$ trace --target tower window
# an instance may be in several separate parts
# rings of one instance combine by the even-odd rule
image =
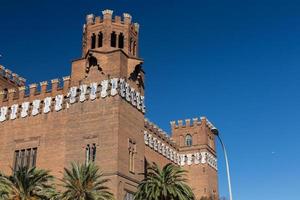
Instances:
[[[120,33],[118,37],[118,47],[120,48],[124,48],[124,37],[123,33]]]
[[[187,134],[185,138],[185,145],[188,146],[192,146],[192,136],[189,134]]]
[[[112,32],[111,35],[111,47],[116,47],[116,38],[117,36],[115,32]]]
[[[86,147],[85,152],[85,156],[86,164],[88,164],[90,162],[95,162],[96,158],[96,144],[94,143],[92,144],[87,144]]]
[[[135,57],[136,53],[136,41],[134,41],[133,46],[133,54]]]
[[[96,35],[93,33],[91,37],[91,49],[94,49],[96,46]]]
[[[132,52],[133,40],[133,38],[130,38],[129,47],[129,52]]]
[[[14,171],[16,171],[21,168],[24,167],[31,168],[36,166],[37,148],[28,148],[30,149],[25,149],[17,150],[15,151],[14,160]]]
[[[100,32],[98,34],[98,47],[102,47],[103,45],[103,34],[104,33]]]
[[[130,172],[134,172],[135,170],[135,159],[136,149],[136,145],[134,141],[130,139],[129,140],[128,148],[129,150],[129,170]]]

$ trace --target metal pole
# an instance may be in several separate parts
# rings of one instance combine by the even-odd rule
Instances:
[[[224,154],[226,164],[227,176],[228,181],[229,195],[229,200],[233,200],[232,197],[231,183],[230,172],[228,159],[226,150],[225,146],[220,137],[218,133],[217,136],[218,137],[222,147]]]

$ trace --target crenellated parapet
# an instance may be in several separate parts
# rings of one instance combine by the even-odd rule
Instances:
[[[59,85],[59,79],[53,79],[51,82],[52,89],[47,91],[47,82],[41,82],[39,91],[38,89],[38,84],[29,84],[29,92],[27,95],[25,86],[20,87],[18,97],[17,99],[14,98],[16,90],[10,90],[7,99],[3,99],[3,92],[0,93],[0,98],[2,98],[2,105],[0,102],[0,122],[2,122],[28,117],[33,117],[42,114],[46,114],[50,112],[58,112],[62,110],[70,108],[74,104],[79,103],[83,103],[86,101],[92,101],[118,95],[127,102],[141,112],[145,114],[145,98],[139,92],[134,90],[123,78],[113,78],[99,82],[93,82],[89,84],[82,84],[78,86],[74,86],[70,87],[70,77],[63,77],[64,84],[62,88]]]
[[[144,141],[146,146],[150,147],[149,148],[173,162],[181,166],[185,166],[207,164],[214,169],[217,170],[217,159],[215,155],[208,151],[204,149],[198,150],[194,150],[191,152],[181,152],[178,146],[167,133],[162,130],[156,125],[147,119],[145,119]],[[194,125],[199,125],[197,120],[193,121],[197,123]]]
[[[145,121],[144,125],[146,129],[147,130],[148,130],[157,137],[161,138],[163,140],[167,143],[174,148],[177,148],[176,144],[169,135],[169,134],[164,131],[155,124],[151,122],[147,119],[143,120]]]
[[[205,117],[200,117],[200,120],[197,118],[181,120],[173,121],[170,122],[171,126],[172,131],[173,130],[175,129],[188,128],[199,126],[204,124],[212,131],[217,131],[217,128]]]
[[[102,16],[96,16],[93,14],[88,14],[86,17],[86,25],[93,25],[101,23],[113,23],[121,25],[133,25],[135,29],[135,31],[138,31],[139,27],[139,24],[137,23],[132,23],[132,16],[128,13],[123,13],[123,18],[120,16],[114,16],[113,18],[113,10],[112,10],[107,9],[102,11]]]
[[[66,93],[62,91],[67,91],[69,88],[70,77],[68,76],[69,77],[64,77],[63,80],[57,79],[52,79],[50,85],[47,80],[39,83],[32,83],[27,86],[23,85],[20,86],[16,89],[11,89],[7,91],[9,92],[3,91],[0,92],[0,106],[2,105],[9,106],[13,104],[14,103],[20,103],[24,101],[29,101],[33,99],[40,98],[51,95],[53,96],[57,94],[58,93],[64,94]],[[61,82],[63,82],[63,86],[59,86]]]
[[[5,68],[4,66],[0,65],[0,77],[1,77],[6,80],[16,85],[17,86],[21,86],[25,85],[26,79],[25,79],[17,74],[12,72],[11,70]]]

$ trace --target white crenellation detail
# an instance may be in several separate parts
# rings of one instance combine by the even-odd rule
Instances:
[[[141,109],[141,104],[140,93],[138,92],[136,92],[136,103],[137,109],[141,110],[139,109]]]
[[[30,103],[28,102],[23,102],[21,106],[22,107],[21,116],[23,118],[27,117],[28,116],[28,112]]]
[[[79,100],[80,102],[84,102],[86,100],[87,86],[88,85],[82,84],[84,85],[80,85],[79,89],[80,87],[80,93]]]
[[[96,96],[98,84],[95,82],[94,82],[90,84],[90,100],[95,100],[97,96],[97,94]]]
[[[8,112],[8,107],[6,106],[2,107],[0,109],[0,122],[2,122],[6,120],[7,110]]]
[[[13,120],[17,118],[18,109],[19,105],[17,104],[15,104],[11,106],[11,108],[10,119]]]
[[[57,95],[55,98],[55,111],[59,111],[62,110],[63,99],[63,95]]]
[[[69,101],[71,105],[72,104],[76,102],[77,88],[78,87],[73,86],[75,87],[71,87],[67,96],[69,97]]]
[[[108,80],[104,80],[101,82],[101,86],[102,88],[100,96],[103,98],[104,98],[109,94],[107,93],[108,87]]]
[[[125,97],[128,102],[132,101],[131,100],[130,95],[130,87],[128,83],[125,83]]]
[[[174,148],[167,143],[164,143],[157,138],[153,136],[145,130],[143,133],[144,133],[144,139],[145,145],[150,147],[152,149],[168,159],[173,162],[181,166],[189,165],[187,166],[194,165],[207,164],[211,167],[217,170],[217,160],[215,156],[211,153],[205,150],[201,150],[194,152],[183,154],[178,153]]]
[[[153,147],[153,143],[154,143],[152,135],[148,135],[149,141],[149,145],[152,149]]]
[[[39,114],[40,102],[40,101],[41,100],[37,99],[33,101],[32,104],[32,110],[31,115],[33,116],[37,116],[35,115]]]
[[[118,78],[114,78],[110,80],[111,84],[111,96],[115,96],[118,92],[117,90],[118,86]]]
[[[158,150],[158,146],[157,142],[158,142],[157,138],[153,138],[153,142],[154,150],[157,151]]]
[[[158,150],[158,151],[161,155],[162,151],[161,141],[158,141],[157,144],[158,148],[157,146]]]
[[[136,91],[122,78],[114,78],[107,80],[103,80],[100,85],[101,85],[100,91],[98,90],[99,84],[96,82],[94,82],[89,85],[83,84],[78,87],[74,86],[70,88],[66,96],[66,105],[64,109],[69,109],[70,105],[76,103],[78,96],[79,102],[83,102],[87,100],[87,95],[89,95],[89,99],[93,100],[97,98],[97,93],[99,93],[102,98],[109,96],[107,95],[113,96],[118,94],[129,103],[140,111],[144,113],[145,111],[144,97],[140,93]],[[24,118],[30,115],[35,116],[43,113],[45,114],[51,112],[52,110],[59,111],[63,109],[64,95],[58,95],[54,97],[46,97],[43,99],[36,99],[31,102],[25,102],[21,103],[21,107],[19,110],[19,105],[14,104],[9,107],[7,106],[1,107],[1,111],[0,116],[1,122],[8,120],[13,120],[19,117]],[[155,147],[156,151],[162,151],[161,147],[158,147],[158,143]],[[150,140],[147,135],[145,137],[149,143]],[[52,107],[52,99],[54,101],[53,110]],[[153,140],[151,140],[151,143],[153,147]],[[109,86],[110,88],[110,92],[108,92]],[[76,92],[79,90],[81,92]],[[10,113],[7,112],[10,111]]]
[[[50,112],[51,110],[51,106],[52,98],[50,97],[46,97],[44,100],[44,104],[43,113],[45,113],[45,114]]]
[[[148,135],[147,131],[144,131],[144,142],[147,146],[149,143]]]
[[[136,106],[136,93],[134,89],[135,88],[131,88],[130,94],[131,98],[131,104],[134,106]]]
[[[121,78],[120,81],[120,93],[121,97],[124,97],[122,98],[126,97],[126,85],[125,87],[126,83],[125,85],[125,80]]]
[[[142,96],[140,97],[141,105],[141,109],[144,114],[146,112],[145,107],[145,100],[144,96]]]

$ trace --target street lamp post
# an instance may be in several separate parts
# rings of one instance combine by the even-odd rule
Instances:
[[[227,153],[225,146],[219,135],[219,133],[218,129],[214,128],[215,129],[212,129],[213,134],[217,136],[221,144],[223,152],[224,152],[224,154],[226,165],[227,176],[228,182],[229,196],[229,200],[233,200],[232,196],[231,183],[230,173],[229,164],[228,160]]]

